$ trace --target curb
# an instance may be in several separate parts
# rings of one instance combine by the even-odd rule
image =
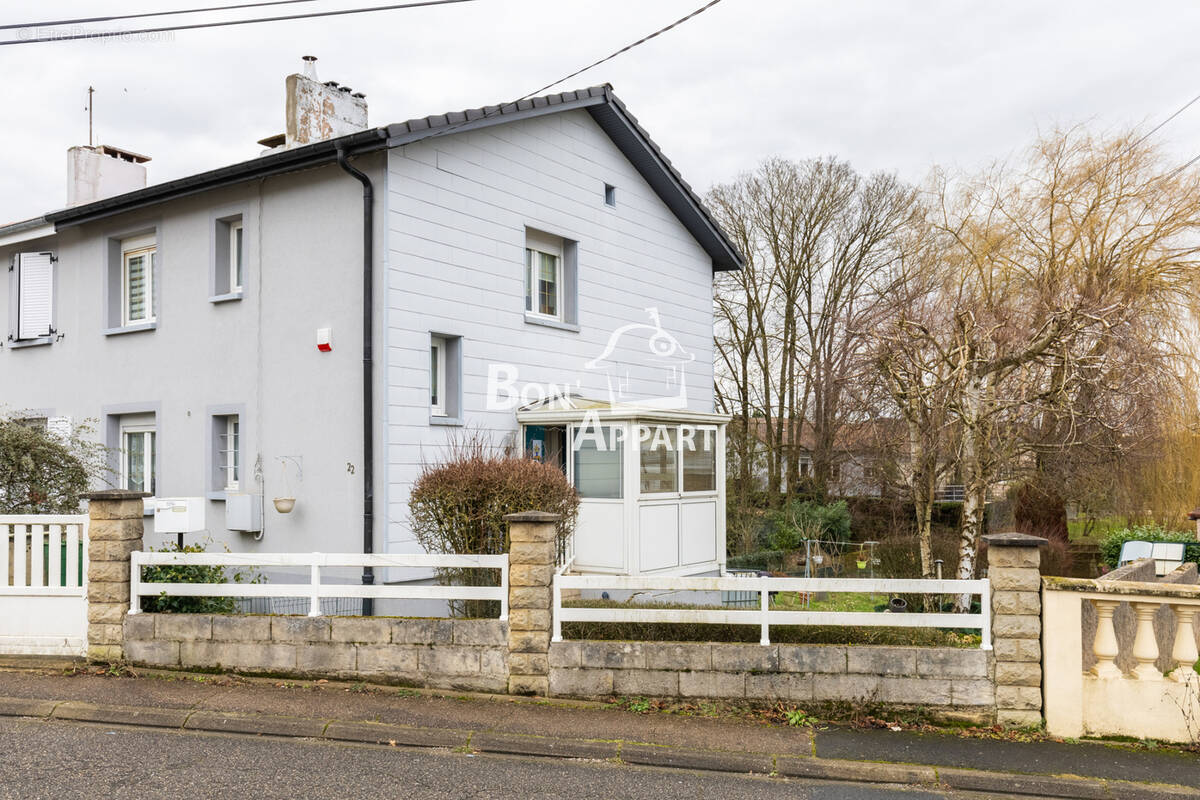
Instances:
[[[868,783],[928,785],[960,790],[998,793],[1010,796],[1050,796],[1072,800],[1175,800],[1200,797],[1200,790],[1178,785],[1160,785],[1084,778],[981,771],[965,769],[800,756],[689,749],[636,742],[557,738],[375,723],[189,709],[163,709],[102,705],[80,702],[0,697],[0,717],[12,717],[85,722],[182,730],[350,742],[375,745],[443,748],[495,754],[616,761],[645,766]]]

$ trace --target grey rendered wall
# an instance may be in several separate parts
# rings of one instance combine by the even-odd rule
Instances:
[[[584,110],[575,111],[427,141],[391,150],[388,162],[389,180],[387,381],[388,385],[388,549],[394,553],[418,550],[406,523],[408,492],[423,459],[436,459],[459,429],[432,425],[428,412],[429,332],[462,336],[464,425],[517,444],[515,410],[487,411],[488,365],[516,366],[519,384],[571,384],[583,394],[603,399],[609,396],[605,370],[588,370],[584,364],[602,354],[611,334],[623,325],[649,322],[646,308],[657,307],[664,327],[695,360],[685,365],[689,408],[712,411],[712,272],[709,258]],[[578,242],[578,330],[555,329],[526,322],[524,314],[524,249],[526,227]],[[645,340],[623,340],[614,355],[617,371],[628,370],[639,395],[658,396],[670,368],[649,358]],[[604,184],[617,186],[617,206],[604,204]]]
[[[224,502],[207,501],[208,536],[236,551],[359,551],[361,547],[361,185],[334,165],[171,201],[155,208],[61,232],[57,238],[0,248],[0,264],[14,251],[52,249],[59,254],[55,321],[62,340],[46,346],[0,349],[0,406],[13,410],[36,408],[99,422],[97,436],[104,438],[103,408],[152,406],[157,411],[159,496],[206,496],[211,472],[208,410],[220,406],[245,406],[242,485],[253,487],[259,462],[267,528],[262,539],[224,529]],[[109,235],[153,224],[160,231],[157,282],[158,326],[153,330],[105,337],[105,249]],[[243,212],[248,260],[245,295],[241,301],[210,303],[212,231],[216,217]],[[292,456],[303,466],[303,481],[289,463],[289,486],[299,502],[291,515],[276,514],[269,499],[284,492],[279,456]],[[314,334],[318,327],[333,327],[334,352],[318,354]],[[385,183],[382,155],[363,161],[383,196]],[[0,309],[8,308],[8,282],[0,279]],[[166,539],[148,532],[146,544],[156,548]],[[377,282],[382,280],[383,246],[377,251]],[[376,495],[382,499],[384,484],[380,469]],[[379,421],[377,451],[385,433]],[[382,387],[375,407],[384,410]],[[386,513],[380,498],[376,515]]]

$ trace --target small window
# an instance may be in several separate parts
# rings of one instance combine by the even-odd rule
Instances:
[[[155,446],[156,434],[153,426],[121,426],[121,487],[130,491],[147,492],[152,495],[156,494],[155,458],[156,454]]]
[[[154,266],[157,250],[154,240],[137,239],[121,241],[121,291],[122,303],[121,324],[127,326],[155,322],[154,291]]]
[[[616,206],[616,187],[605,183],[604,191],[605,203],[609,206]]]
[[[643,426],[638,434],[641,442],[640,465],[640,484],[642,494],[673,493],[678,491],[678,431],[676,427],[661,425]]]
[[[10,266],[12,294],[15,300],[14,318],[9,338],[15,341],[29,341],[48,338],[54,332],[53,318],[54,267],[56,259],[51,252],[14,253]]]
[[[432,416],[447,417],[446,360],[447,344],[445,338],[440,336],[432,336],[430,347],[430,408]]]
[[[218,449],[214,461],[218,469],[218,487],[228,492],[238,492],[240,484],[240,419],[238,415],[222,415],[215,418],[215,442]]]
[[[610,426],[600,426],[593,428],[574,430],[573,461],[574,483],[580,498],[619,499],[623,497],[622,467],[623,463],[623,446],[618,429]]]
[[[240,292],[243,287],[243,226],[240,218],[230,223],[229,238],[229,279],[232,292]]]

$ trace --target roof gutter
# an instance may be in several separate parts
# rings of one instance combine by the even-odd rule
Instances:
[[[46,214],[44,219],[60,230],[151,206],[166,200],[180,198],[239,183],[335,162],[340,152],[355,155],[386,148],[388,133],[386,128],[373,128],[345,136],[264,156],[237,164],[167,182],[91,203]]]
[[[373,252],[373,206],[374,198],[373,185],[369,176],[349,163],[346,148],[339,146],[336,152],[337,163],[346,172],[362,184],[363,210],[363,293],[362,364],[363,484],[363,554],[373,554],[374,532],[374,464],[373,443],[374,439],[373,382]],[[362,585],[372,585],[374,581],[373,567],[365,566],[362,575]],[[362,616],[373,616],[373,599],[363,597]]]

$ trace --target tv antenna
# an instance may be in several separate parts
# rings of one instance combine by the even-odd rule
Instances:
[[[89,147],[93,147],[93,101],[94,87],[89,85],[87,90],[88,96],[87,111],[88,109]]]

